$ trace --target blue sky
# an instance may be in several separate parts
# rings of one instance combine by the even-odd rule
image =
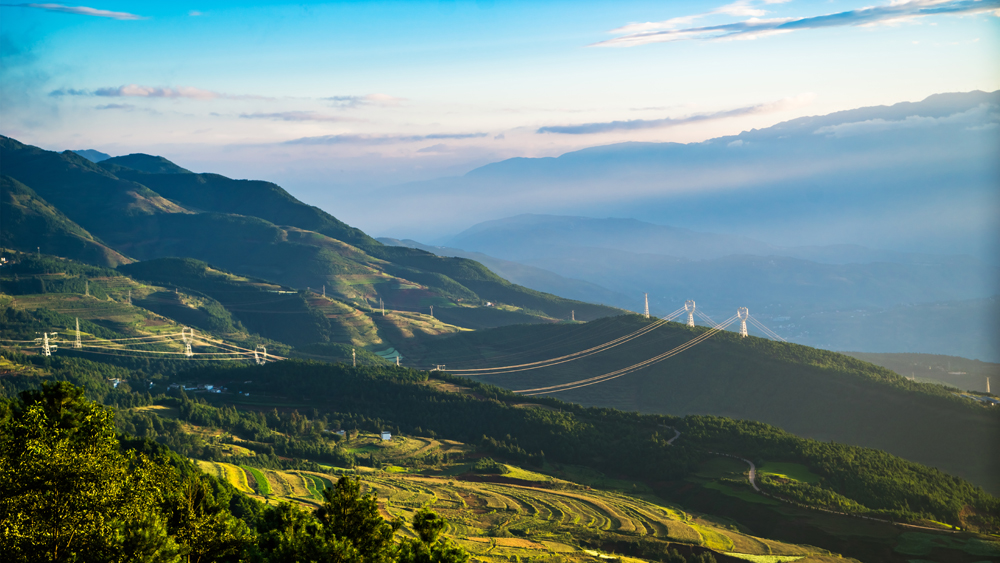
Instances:
[[[88,2],[84,4],[4,4],[0,9],[0,133],[53,150],[93,148],[115,155],[136,152],[158,153],[194,170],[277,181],[297,194],[317,190],[354,190],[466,172],[479,165],[514,156],[550,156],[585,147],[625,141],[691,142],[767,126],[792,118],[866,106],[919,100],[933,93],[1000,89],[1000,0],[913,0],[908,2],[739,0],[735,2],[266,2]]]

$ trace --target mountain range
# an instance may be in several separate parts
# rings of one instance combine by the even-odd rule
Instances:
[[[513,158],[477,168],[462,176],[388,187],[365,196],[379,199],[379,217],[358,208],[356,214],[370,232],[452,246],[445,237],[477,223],[524,213],[599,217],[618,216],[705,232],[739,234],[784,247],[849,244],[923,254],[967,254],[995,264],[1000,253],[995,217],[1000,213],[1000,165],[994,155],[1000,154],[1000,91],[933,95],[919,102],[864,108],[796,119],[769,127],[696,143],[627,143],[589,148],[549,158]],[[334,203],[330,195],[314,193],[313,201]]]
[[[746,237],[702,232],[633,220],[539,215],[521,215],[479,224],[444,240],[448,246],[430,246],[410,241],[379,239],[386,243],[420,248],[440,255],[473,258],[525,286],[563,296],[594,301],[642,313],[644,305],[643,294],[648,294],[651,314],[664,315],[682,306],[690,298],[709,316],[727,316],[743,305],[789,340],[828,349],[870,352],[922,352],[958,355],[990,361],[1000,360],[1000,310],[993,296],[1000,295],[1000,269],[970,256],[909,253],[850,245],[781,247]]]
[[[268,280],[295,289],[312,289],[358,313],[380,303],[396,311],[428,312],[431,304],[450,325],[474,328],[521,322],[550,322],[575,316],[582,320],[619,313],[619,309],[562,299],[512,284],[472,260],[438,257],[424,251],[386,246],[321,210],[298,201],[279,186],[267,182],[230,179],[217,174],[194,174],[163,158],[139,154],[105,159],[97,164],[69,150],[58,154],[2,137],[0,141],[0,159],[3,163],[3,220],[0,237],[5,248],[63,256],[105,267],[172,257],[192,258],[236,274]],[[159,281],[169,282],[170,268],[137,270],[158,273]]]

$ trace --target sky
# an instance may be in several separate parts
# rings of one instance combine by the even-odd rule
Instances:
[[[340,2],[138,2],[93,0],[85,4],[2,3],[0,15],[0,133],[51,150],[96,149],[114,156],[138,152],[162,155],[191,170],[275,181],[302,199],[364,201],[365,194],[384,186],[461,174],[485,164],[512,157],[554,156],[578,149],[627,141],[695,142],[767,126],[801,116],[922,99],[934,93],[1000,90],[1000,0],[769,0],[637,2],[538,1]]]

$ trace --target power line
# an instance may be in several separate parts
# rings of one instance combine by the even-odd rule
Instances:
[[[787,340],[780,336],[776,333],[767,327],[760,321],[754,317],[750,316],[749,319],[752,323],[768,335],[774,338],[783,342],[787,342]]]
[[[605,374],[589,378],[551,386],[532,389],[517,390],[513,392],[522,394],[533,395],[547,394],[571,390],[608,381],[637,371],[665,360],[691,348],[715,335],[737,319],[733,316],[693,339],[685,343],[659,355],[630,366]]]
[[[562,364],[584,358],[610,349],[638,338],[669,322],[669,318],[659,319],[654,323],[644,326],[638,330],[605,343],[583,350],[554,358],[521,364],[484,368],[449,370],[450,373],[463,374],[496,375],[525,371]],[[677,316],[681,313],[677,311],[671,315]]]

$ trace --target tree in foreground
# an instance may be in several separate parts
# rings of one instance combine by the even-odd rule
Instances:
[[[169,536],[158,507],[164,488],[172,482],[169,470],[134,452],[122,453],[115,435],[112,411],[83,398],[83,390],[65,382],[46,384],[42,389],[24,392],[0,425],[0,549],[9,561],[174,561],[181,550]]]
[[[394,541],[395,533],[405,525],[402,519],[386,520],[380,515],[376,496],[372,493],[362,495],[360,481],[345,476],[338,480],[335,486],[324,490],[324,503],[313,515],[285,503],[268,509],[263,516],[259,525],[258,561],[284,561],[354,563],[466,563],[469,557],[468,553],[440,535],[447,522],[436,514],[425,509],[414,515],[413,526],[417,539],[406,538],[399,542]]]
[[[419,511],[412,523],[418,539],[395,540],[404,523],[400,518],[388,522],[380,515],[375,494],[362,495],[359,481],[343,476],[333,488],[325,489],[323,506],[311,514],[286,503],[260,511],[257,503],[198,471],[183,460],[166,456],[163,448],[152,444],[145,454],[118,441],[111,410],[83,398],[83,389],[61,381],[22,393],[18,402],[0,401],[0,552],[4,561],[188,563],[220,561],[362,563],[467,563],[467,553],[439,535],[447,523],[431,511]],[[247,521],[255,521],[255,530],[233,515],[232,506],[243,512],[247,502],[253,505]]]

